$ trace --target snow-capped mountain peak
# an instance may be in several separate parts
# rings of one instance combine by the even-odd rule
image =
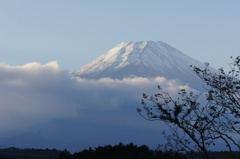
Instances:
[[[192,79],[195,74],[189,66],[194,65],[200,67],[204,67],[204,64],[188,56],[176,49],[165,43],[160,41],[156,42],[152,41],[144,41],[140,42],[123,42],[97,58],[88,64],[82,67],[75,72],[74,73],[75,76],[79,76],[85,78],[90,78],[97,79],[106,77],[115,78],[121,79],[127,77],[152,77],[161,76],[165,77],[169,79],[180,79],[181,81],[187,78]]]

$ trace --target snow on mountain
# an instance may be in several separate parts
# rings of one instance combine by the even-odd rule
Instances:
[[[155,77],[160,76],[170,79],[179,80],[185,83],[191,84],[196,83],[196,75],[193,71],[189,66],[192,65],[202,68],[204,67],[204,64],[188,56],[176,49],[165,43],[160,41],[156,42],[150,41],[144,41],[140,42],[124,42],[118,45],[89,63],[79,69],[75,72],[73,74],[82,78],[97,79],[108,77],[118,79],[129,77],[144,77],[151,78]]]

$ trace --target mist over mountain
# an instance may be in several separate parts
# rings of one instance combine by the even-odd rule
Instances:
[[[1,132],[0,145],[6,147],[16,146],[22,148],[53,148],[62,149],[66,148],[72,152],[81,151],[79,150],[101,145],[133,142],[140,145],[145,144],[155,149],[157,145],[165,143],[165,139],[161,133],[168,127],[161,122],[150,122],[145,120],[138,114],[136,110],[141,104],[142,93],[146,93],[150,95],[158,92],[157,84],[172,95],[181,89],[192,90],[192,88],[199,90],[202,86],[201,80],[196,75],[190,66],[204,67],[204,64],[186,55],[174,48],[162,42],[144,41],[146,42],[124,42],[115,47],[86,65],[82,67],[71,75],[60,67],[56,61],[51,62],[47,64],[42,64],[34,62],[21,66],[13,66],[5,64],[0,64],[0,72],[3,78],[0,78],[1,94],[0,98],[1,102],[0,121]]]
[[[140,77],[154,78],[158,76],[167,78],[169,80],[180,80],[184,84],[188,84],[195,88],[199,83],[200,81],[190,66],[193,65],[202,68],[204,67],[204,64],[190,57],[171,46],[165,43],[160,41],[156,42],[150,41],[144,41],[140,42],[123,42],[87,64],[83,66],[73,73],[76,76],[83,78],[92,79],[108,78],[118,79]]]

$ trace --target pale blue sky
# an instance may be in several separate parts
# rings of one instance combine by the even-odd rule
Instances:
[[[213,67],[227,66],[230,56],[238,56],[240,52],[240,22],[239,18],[240,14],[240,1],[236,0],[229,1],[223,0],[203,0],[199,1],[189,0],[125,0],[118,1],[114,0],[20,0],[0,0],[0,61],[13,65],[22,65],[26,63],[36,61],[36,62],[45,63],[55,60],[59,62],[61,68],[66,69],[72,72],[113,47],[124,41],[142,41],[149,40],[165,42],[178,49],[186,54],[203,62],[208,61]]]

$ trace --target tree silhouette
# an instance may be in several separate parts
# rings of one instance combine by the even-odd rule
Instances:
[[[208,159],[210,147],[214,146],[217,140],[221,140],[225,143],[230,152],[233,146],[240,148],[240,145],[234,140],[230,134],[240,134],[240,124],[239,120],[240,116],[240,81],[239,77],[240,67],[240,57],[237,57],[230,65],[232,70],[227,73],[226,74],[221,67],[217,73],[211,71],[207,62],[204,70],[194,66],[193,69],[200,78],[207,84],[206,91],[206,103],[199,103],[199,98],[202,93],[187,92],[185,89],[180,90],[178,98],[175,99],[161,88],[162,87],[158,86],[159,92],[151,96],[143,94],[142,105],[143,107],[136,109],[142,116],[148,120],[159,120],[165,122],[169,127],[173,135],[170,135],[163,133],[167,140],[166,146],[178,151],[195,152],[201,152],[204,154],[204,158]]]
[[[239,122],[240,116],[240,56],[234,59],[231,57],[232,61],[233,62],[229,64],[231,69],[231,70],[226,73],[223,68],[220,68],[218,73],[212,73],[209,68],[209,65],[207,64],[205,69],[202,70],[194,66],[194,70],[196,73],[209,87],[205,87],[208,93],[207,98],[209,102],[210,105],[214,106],[215,109],[222,109],[221,117],[225,119],[220,122],[219,121],[220,127],[218,128],[222,128],[218,131],[227,131],[230,133],[240,134],[240,120]],[[231,141],[239,148],[239,144],[236,143],[238,142]]]

